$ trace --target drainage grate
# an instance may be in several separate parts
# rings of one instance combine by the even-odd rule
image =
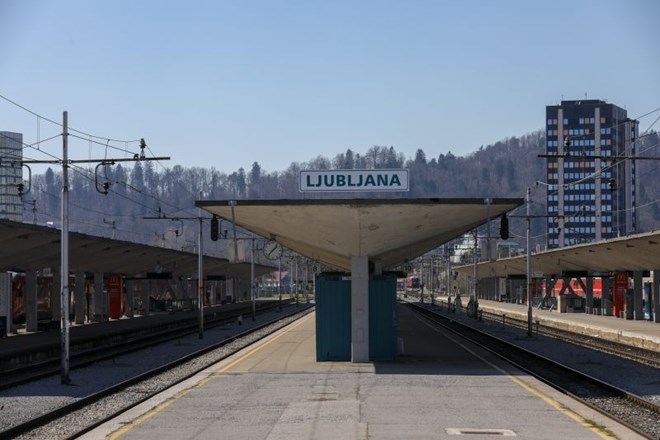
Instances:
[[[517,436],[513,430],[505,429],[491,429],[469,428],[448,428],[445,430],[448,435],[488,435],[492,436],[513,437]]]
[[[311,394],[312,395],[307,397],[307,400],[312,401],[325,401],[338,400],[338,393],[336,392],[314,392]]]

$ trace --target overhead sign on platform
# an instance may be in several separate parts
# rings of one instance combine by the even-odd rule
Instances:
[[[373,170],[305,170],[300,172],[300,192],[337,192],[356,191],[372,192],[395,191],[409,191],[408,169],[375,169]]]

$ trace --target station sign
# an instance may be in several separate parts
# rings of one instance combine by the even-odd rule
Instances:
[[[374,169],[372,170],[304,170],[300,172],[300,192],[375,192],[398,191],[409,191],[409,186],[408,169]]]

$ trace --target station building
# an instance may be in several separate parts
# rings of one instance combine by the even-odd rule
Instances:
[[[22,183],[22,168],[21,164],[22,156],[23,137],[21,133],[17,133],[5,131],[0,131],[0,218],[15,221],[22,221],[23,217],[23,208],[21,198],[16,186]]]

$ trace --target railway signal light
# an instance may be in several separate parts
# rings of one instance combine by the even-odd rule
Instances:
[[[219,237],[219,221],[217,216],[213,214],[213,218],[211,220],[211,240],[213,241],[217,241]]]
[[[500,235],[501,239],[506,240],[509,238],[509,230],[508,219],[504,213],[501,217],[500,222]]]

